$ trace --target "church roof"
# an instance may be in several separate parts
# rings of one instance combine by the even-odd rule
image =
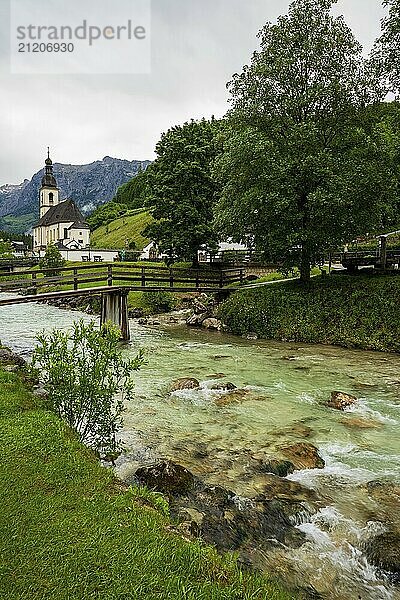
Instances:
[[[75,224],[78,223],[82,224],[82,229],[85,224],[83,217],[73,200],[68,199],[49,209],[39,221],[35,227],[48,226],[59,223],[66,223],[71,222]]]
[[[90,227],[87,222],[86,222],[82,220],[81,221],[77,221],[72,224],[69,228],[70,230],[73,229],[90,229]]]

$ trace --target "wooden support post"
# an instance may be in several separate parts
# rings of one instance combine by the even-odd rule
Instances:
[[[74,279],[74,290],[78,290],[78,272],[77,268],[75,268],[73,269]]]
[[[224,272],[221,268],[220,274],[220,278],[219,287],[222,288],[224,287]]]
[[[196,270],[196,289],[198,289],[200,285],[199,276],[199,270]]]
[[[141,283],[142,287],[145,287],[146,283],[145,273],[145,269],[144,266],[142,266],[141,271]]]
[[[118,326],[121,332],[121,341],[130,341],[130,335],[128,313],[128,305],[127,298],[129,291],[117,290],[114,292],[106,293],[102,294],[101,320],[100,323],[102,325],[108,322],[111,322]]]
[[[37,274],[36,273],[32,273],[32,295],[33,295],[37,294],[38,291],[36,283],[37,278]]]
[[[174,269],[170,268],[169,275],[169,279],[170,287],[173,288],[174,284],[173,270]]]
[[[242,268],[240,270],[240,284],[243,284],[244,278],[244,272]]]
[[[380,238],[379,259],[379,265],[381,269],[386,270],[387,266],[387,240],[386,236],[381,236]]]
[[[107,284],[108,286],[112,286],[113,282],[112,265],[110,264],[107,269]]]

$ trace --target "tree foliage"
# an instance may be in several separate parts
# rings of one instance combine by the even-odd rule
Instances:
[[[400,97],[400,0],[384,0],[383,4],[388,8],[388,14],[382,21],[382,32],[381,36],[377,41],[373,49],[372,58],[380,72],[389,91],[393,92],[398,97]]]
[[[79,435],[81,441],[104,455],[114,455],[119,449],[117,435],[122,425],[122,414],[124,410],[124,402],[132,396],[133,385],[131,378],[132,371],[138,370],[143,362],[141,353],[133,360],[124,360],[119,347],[120,331],[115,325],[107,324],[97,329],[94,322],[87,324],[82,320],[75,323],[71,332],[54,329],[50,334],[43,333],[38,336],[38,344],[32,356],[32,366],[42,382],[54,409]]]
[[[53,244],[49,244],[46,248],[45,254],[39,262],[39,267],[42,269],[52,269],[48,274],[50,276],[56,276],[60,273],[59,269],[65,266],[66,262],[62,256],[60,250]]]
[[[112,201],[98,207],[90,216],[87,221],[92,231],[93,231],[103,225],[107,225],[118,218],[123,215],[127,212],[127,207]]]
[[[228,84],[231,94],[232,109],[229,115],[223,155],[217,163],[216,171],[225,187],[217,209],[217,222],[224,232],[239,241],[252,240],[258,248],[285,257],[288,266],[300,265],[302,279],[309,279],[311,265],[317,263],[322,253],[353,236],[380,227],[386,218],[385,210],[390,201],[392,173],[385,165],[386,139],[376,129],[367,135],[359,112],[378,97],[380,88],[368,69],[359,44],[342,17],[335,18],[329,13],[334,0],[296,0],[290,4],[288,15],[279,17],[277,24],[267,24],[260,32],[261,50],[254,53],[250,64]]]
[[[11,244],[8,240],[4,240],[0,238],[0,258],[4,259],[8,258],[12,258],[13,254],[13,249]]]
[[[148,178],[147,169],[145,170],[140,170],[135,177],[125,184],[119,187],[113,200],[115,203],[126,206],[130,210],[144,207],[147,202],[149,193],[148,192]]]
[[[152,209],[152,215],[156,221],[147,227],[144,234],[157,243],[161,251],[167,253],[171,262],[178,260],[190,260],[197,265],[197,250],[204,245],[213,246],[216,240],[216,235],[213,225],[213,209],[218,191],[218,187],[212,175],[211,166],[218,153],[218,142],[216,135],[219,126],[216,121],[203,120],[199,121],[192,121],[181,126],[175,126],[163,135],[156,147],[157,159],[148,169],[149,198],[148,202]]]
[[[114,198],[109,202],[98,207],[87,219],[92,231],[103,225],[107,225],[113,221],[126,214],[130,211],[144,207],[148,200],[147,170],[139,172],[133,179],[119,187]]]

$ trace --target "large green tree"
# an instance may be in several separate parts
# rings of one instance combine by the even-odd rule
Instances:
[[[379,70],[389,91],[393,92],[398,98],[400,95],[400,0],[384,0],[383,5],[388,8],[388,14],[382,21],[382,32],[381,36],[377,41],[373,50],[372,58]]]
[[[328,249],[356,235],[375,230],[381,226],[390,197],[392,174],[383,162],[385,138],[377,129],[368,134],[363,127],[361,111],[369,103],[377,99],[381,88],[368,74],[361,47],[342,17],[334,18],[330,12],[334,0],[296,0],[290,4],[288,15],[280,16],[276,24],[268,24],[260,31],[261,49],[254,53],[250,64],[228,84],[231,95],[232,108],[229,114],[224,153],[218,162],[216,172],[225,186],[217,210],[217,222],[224,232],[238,240],[252,240],[258,248],[285,258],[288,266],[299,265],[302,280],[310,278],[310,269]]]
[[[145,235],[156,242],[162,252],[167,253],[171,262],[177,260],[188,260],[197,266],[197,250],[204,245],[212,247],[217,239],[213,225],[213,209],[218,189],[217,184],[212,175],[211,166],[218,153],[218,139],[216,134],[219,127],[218,122],[204,120],[192,121],[181,126],[176,126],[164,133],[156,147],[157,159],[148,169],[149,203],[155,221],[149,225],[145,231]]]

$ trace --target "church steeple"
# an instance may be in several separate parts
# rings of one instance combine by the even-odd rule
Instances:
[[[53,171],[53,163],[50,157],[50,151],[48,146],[47,157],[45,161],[45,172],[42,178],[42,183],[40,191],[40,217],[44,216],[48,210],[59,203],[59,191]]]
[[[42,188],[45,187],[50,187],[57,188],[57,183],[53,173],[53,164],[51,158],[50,160],[50,155],[49,146],[48,149],[48,153],[47,158],[45,161],[45,173],[42,179]]]

